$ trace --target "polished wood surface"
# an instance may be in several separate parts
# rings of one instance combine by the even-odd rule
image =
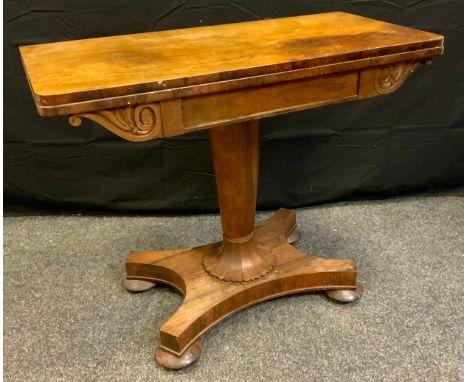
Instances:
[[[253,234],[255,219],[259,162],[260,138],[260,128],[258,119],[248,122],[210,129],[210,143],[218,194],[218,198],[221,215],[223,232],[227,239],[233,240]]]
[[[184,301],[177,311],[160,329],[161,349],[171,354],[182,357],[192,344],[217,323],[238,311],[259,302],[293,293],[339,289],[356,289],[356,269],[354,261],[349,259],[328,259],[307,255],[290,245],[287,240],[289,234],[296,225],[295,212],[281,208],[274,216],[255,228],[255,236],[275,262],[275,271],[270,273],[259,279],[244,283],[225,282],[206,273],[202,265],[203,258],[217,252],[223,242],[215,243],[182,251],[146,252],[133,252],[127,257],[126,266],[128,278],[169,284],[181,292],[185,297]]]
[[[379,60],[392,55],[424,51],[433,56],[442,47],[443,37],[438,35],[341,12],[319,14],[213,26],[42,44],[21,47],[21,55],[38,109],[44,115],[68,114],[118,106],[196,95],[212,91],[216,83],[216,91],[225,91],[233,80],[243,80],[254,76],[256,85],[261,85],[263,76],[282,74],[283,81],[298,70],[311,70],[327,66],[364,60],[378,64]],[[102,100],[95,106],[92,101]],[[210,83],[212,88],[205,88]]]
[[[259,119],[247,122],[218,127],[210,130],[210,138],[213,163],[216,179],[223,232],[223,241],[217,250],[204,257],[203,263],[207,272],[212,275],[226,281],[248,281],[261,277],[273,269],[274,263],[274,258],[254,234],[259,164],[260,132]]]
[[[80,126],[83,118],[89,119],[125,139],[134,142],[140,142],[160,138],[180,135],[203,129],[209,129],[233,123],[238,123],[295,111],[314,108],[335,103],[357,100],[390,93],[398,89],[421,63],[430,63],[430,57],[394,62],[384,65],[368,67],[358,70],[347,70],[340,72],[273,83],[266,85],[249,87],[227,91],[151,103],[146,103],[71,115],[68,120],[72,126]]]
[[[353,260],[334,260],[305,255],[290,245],[297,237],[295,212],[282,209],[266,222],[254,227],[259,165],[260,118],[340,102],[363,99],[391,93],[401,87],[420,63],[430,63],[432,57],[443,53],[443,37],[433,34],[344,13],[331,13],[263,21],[30,46],[21,48],[21,53],[38,111],[41,115],[68,115],[71,126],[79,126],[84,118],[93,121],[124,139],[135,142],[180,135],[203,129],[209,129],[214,171],[216,176],[223,235],[218,242],[195,248],[164,251],[133,252],[127,257],[125,287],[132,292],[143,291],[163,282],[173,286],[185,295],[184,303],[160,330],[161,343],[156,352],[156,359],[163,366],[174,369],[183,368],[196,361],[201,353],[200,337],[221,320],[250,305],[287,294],[319,290],[328,291],[328,296],[336,301],[353,302],[360,298],[363,288],[356,282],[356,268]]]

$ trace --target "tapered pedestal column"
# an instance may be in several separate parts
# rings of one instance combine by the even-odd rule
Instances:
[[[127,277],[124,285],[131,291],[141,291],[152,287],[159,281],[173,286],[186,296],[179,310],[160,328],[161,343],[156,352],[156,359],[163,366],[176,369],[185,367],[197,360],[201,352],[199,337],[221,320],[242,309],[262,301],[289,294],[319,290],[330,291],[330,297],[338,301],[350,302],[359,298],[363,291],[356,282],[356,268],[353,260],[337,260],[308,256],[290,245],[297,237],[295,212],[281,209],[271,218],[255,227],[255,211],[258,177],[260,133],[258,120],[244,123],[210,129],[210,136],[214,168],[216,177],[223,233],[223,241],[194,248],[169,251],[147,252],[134,252],[129,255],[126,262]]]
[[[254,234],[256,203],[258,178],[260,134],[259,120],[254,120],[246,123],[215,128],[210,130],[210,138],[214,169],[215,171],[223,233],[223,242],[217,251],[204,257],[203,263],[208,273],[222,280],[243,282],[259,278],[272,270],[275,260]]]

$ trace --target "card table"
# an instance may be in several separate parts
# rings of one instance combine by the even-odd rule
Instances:
[[[144,291],[160,283],[170,284],[186,296],[179,309],[160,329],[160,344],[156,351],[156,360],[165,367],[176,369],[186,367],[200,357],[200,337],[220,321],[238,311],[260,302],[289,294],[324,290],[330,298],[343,302],[353,302],[361,296],[363,288],[358,282],[355,262],[350,259],[332,259],[307,255],[291,245],[299,238],[295,212],[282,208],[262,224],[255,225],[255,217],[259,164],[260,120],[265,117],[341,102],[364,99],[393,92],[399,88],[420,64],[430,63],[432,57],[443,53],[443,36],[341,12],[329,13],[202,27],[33,45],[20,47],[21,56],[38,113],[42,116],[68,115],[71,126],[79,126],[83,118],[89,119],[122,138],[136,143],[186,134],[208,128],[217,188],[223,235],[221,241],[196,247],[161,251],[134,251],[127,256],[125,287],[132,292]]]

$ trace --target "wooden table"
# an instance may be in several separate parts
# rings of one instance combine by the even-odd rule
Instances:
[[[69,115],[70,125],[79,126],[83,117],[87,118],[127,140],[137,142],[180,135],[203,129],[209,129],[214,170],[216,177],[223,234],[222,241],[197,247],[164,251],[131,252],[126,261],[126,288],[131,291],[143,291],[160,282],[172,285],[186,296],[179,310],[160,328],[160,345],[156,351],[156,360],[167,368],[182,368],[194,362],[201,355],[200,337],[221,320],[242,309],[262,301],[294,293],[323,290],[332,298],[344,302],[356,301],[363,292],[356,280],[356,267],[353,260],[337,260],[306,255],[291,245],[298,238],[295,213],[282,208],[264,223],[254,226],[259,163],[260,119],[268,116],[391,93],[400,87],[420,63],[428,63],[434,55],[443,53],[443,36],[339,12],[269,20],[36,45],[20,47],[21,55],[38,112],[43,116]]]

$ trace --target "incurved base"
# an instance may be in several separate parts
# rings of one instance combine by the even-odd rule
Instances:
[[[133,252],[128,256],[126,265],[127,275],[129,279],[166,283],[176,288],[185,295],[184,301],[177,311],[160,329],[160,356],[156,359],[164,366],[175,364],[184,366],[184,360],[193,358],[193,346],[202,335],[223,319],[241,310],[257,303],[285,295],[310,291],[356,289],[356,273],[354,260],[328,259],[306,255],[288,243],[288,238],[296,228],[295,213],[281,208],[272,218],[255,228],[254,235],[275,264],[274,269],[263,277],[247,282],[228,282],[209,275],[203,267],[203,258],[218,252],[221,243],[215,243],[191,249],[159,252]]]

